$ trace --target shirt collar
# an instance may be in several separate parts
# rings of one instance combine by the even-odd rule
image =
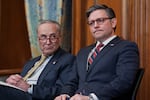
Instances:
[[[114,35],[108,38],[108,39],[101,43],[105,45],[104,46],[106,45],[112,40],[116,37],[118,36]],[[102,42],[99,41],[97,41],[96,46],[97,46]]]

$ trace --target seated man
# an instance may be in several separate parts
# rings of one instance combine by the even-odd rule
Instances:
[[[8,100],[12,99],[17,100],[53,100],[54,97],[58,94],[60,90],[59,90],[68,80],[68,73],[70,72],[71,68],[73,62],[75,57],[72,55],[66,52],[62,49],[60,48],[61,36],[61,31],[60,33],[61,28],[59,24],[55,21],[49,20],[43,20],[45,21],[41,21],[37,29],[37,33],[39,45],[42,52],[42,55],[33,59],[26,63],[23,70],[20,75],[16,74],[17,75],[12,75],[6,79],[7,83],[15,86],[22,89],[23,91],[18,90],[11,88],[0,86],[0,99],[3,100]],[[45,57],[45,60],[39,64],[39,62],[42,57]],[[32,66],[34,66],[38,64],[39,66],[36,68]]]
[[[117,26],[117,20],[114,12],[112,8],[108,7],[105,5],[92,5],[87,11],[87,18],[89,27],[93,37],[94,37],[96,41],[97,42],[93,44],[80,50],[76,57],[76,59],[75,63],[73,67],[73,71],[71,75],[70,80],[63,88],[61,92],[62,95],[59,96],[54,99],[56,100],[66,100],[67,97],[70,97],[70,100],[130,100],[130,94],[128,94],[131,89],[139,67],[139,52],[136,43],[130,41],[124,40],[115,34],[116,24]]]

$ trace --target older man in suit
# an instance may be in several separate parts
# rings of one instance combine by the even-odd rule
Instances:
[[[70,72],[72,64],[74,60],[74,56],[60,48],[61,37],[60,26],[56,21],[50,20],[43,20],[45,21],[41,21],[37,29],[38,43],[39,41],[40,48],[42,52],[42,55],[31,60],[26,63],[21,74],[22,75],[15,74],[17,75],[11,75],[6,81],[7,83],[15,86],[23,90],[23,91],[18,90],[11,88],[6,87],[4,86],[0,86],[0,98],[3,100],[7,100],[11,99],[18,100],[53,100],[55,96],[59,93],[60,89],[68,80],[68,73]],[[45,59],[36,69],[34,66],[35,70],[31,74],[31,70],[35,64],[36,65],[38,61],[43,57],[45,57]]]
[[[74,68],[69,81],[62,90],[62,95],[59,96],[54,99],[57,100],[65,100],[66,98],[70,98],[70,100],[130,100],[130,94],[127,93],[131,90],[139,65],[139,53],[137,45],[133,42],[121,39],[121,38],[116,35],[115,36],[115,32],[117,21],[115,14],[112,8],[107,7],[109,6],[103,5],[94,5],[88,9],[87,12],[88,24],[93,37],[95,38],[96,42],[96,43],[89,46],[81,49],[77,55],[75,63],[73,68]]]

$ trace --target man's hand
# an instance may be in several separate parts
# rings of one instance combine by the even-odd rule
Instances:
[[[69,99],[70,100],[89,100],[89,96],[85,96],[80,94],[76,94]]]
[[[25,91],[27,91],[30,86],[27,82],[23,80],[22,76],[21,76],[17,74],[9,76],[6,80],[6,83],[13,85],[20,88]]]
[[[9,76],[6,80],[6,83],[13,85],[17,86],[15,85],[20,81],[22,77],[20,75],[16,74],[14,75]]]
[[[68,100],[89,100],[89,96],[79,95],[81,94],[76,94],[69,99]],[[61,95],[56,97],[55,100],[67,100],[67,96],[68,98],[69,96],[65,94],[64,94]]]
[[[56,97],[54,100],[68,100],[66,99],[70,97],[70,96],[66,94],[62,94],[62,95]],[[70,99],[69,98],[69,100],[70,100]]]

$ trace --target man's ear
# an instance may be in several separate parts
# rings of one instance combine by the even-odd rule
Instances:
[[[116,18],[112,18],[111,20],[112,26],[114,29],[116,27],[117,23],[117,19]]]

